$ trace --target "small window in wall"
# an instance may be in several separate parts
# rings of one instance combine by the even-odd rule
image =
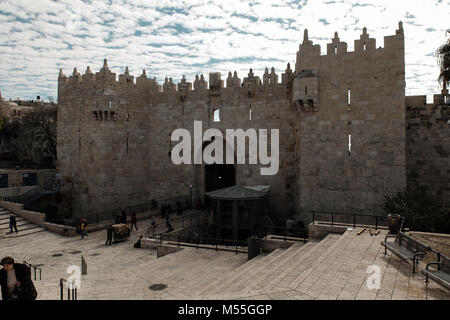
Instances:
[[[338,51],[337,47],[337,45],[334,49],[334,53],[337,54],[337,49]]]
[[[366,51],[366,47],[367,49],[366,44],[367,43],[364,43],[363,48],[364,51]]]
[[[249,113],[249,120],[252,120],[252,110],[250,106]]]
[[[126,117],[126,121],[129,121],[130,119],[130,115],[127,109]]]
[[[352,90],[348,89],[347,96],[347,103],[349,107],[351,103],[351,91]]]
[[[112,107],[112,102],[110,99],[109,104],[109,109],[113,108]]]
[[[307,96],[308,92],[307,86],[305,86],[305,96]]]
[[[349,133],[348,140],[348,153],[350,157],[351,154],[351,133]]]
[[[214,120],[212,121],[216,122],[220,122],[220,110],[218,109],[214,109],[213,112],[213,118]]]

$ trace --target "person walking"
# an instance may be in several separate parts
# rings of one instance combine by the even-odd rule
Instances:
[[[174,229],[171,225],[170,222],[170,218],[168,213],[166,216],[166,226],[168,230],[168,232],[170,232],[174,231]]]
[[[107,229],[107,240],[105,244],[106,245],[111,245],[112,243],[113,233],[113,229],[111,224]]]
[[[17,223],[16,218],[15,216],[11,214],[10,216],[10,220],[9,227],[10,225],[10,230],[11,234],[13,232],[13,228],[14,228],[16,233],[18,233],[17,227]]]
[[[155,238],[155,233],[157,225],[153,214],[152,217],[151,226],[152,228],[153,238]]]
[[[88,236],[87,229],[87,223],[86,219],[83,219],[80,227],[81,237],[81,239],[84,239],[85,236]]]
[[[120,223],[125,224],[127,223],[127,215],[125,210],[123,209],[122,208]]]
[[[137,217],[135,211],[133,211],[131,215],[131,230],[130,230],[131,232],[134,225],[137,232],[138,229],[137,226]]]
[[[23,264],[15,263],[13,257],[5,257],[0,261],[0,265],[4,267],[0,271],[0,282],[2,297],[3,300],[35,300],[37,296],[37,292],[31,279],[31,269],[27,265]]]

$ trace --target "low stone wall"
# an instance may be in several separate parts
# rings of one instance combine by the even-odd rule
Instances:
[[[42,224],[42,226],[50,231],[66,236],[68,236],[72,237],[77,235],[76,230],[76,228],[69,226],[46,222]]]
[[[183,249],[184,248],[172,245],[165,244],[161,244],[159,240],[146,238],[142,238],[144,239],[141,239],[141,247],[143,248],[156,249],[157,251],[157,258],[173,253],[177,252]]]
[[[271,252],[277,249],[281,248],[286,249],[296,243],[300,243],[298,242],[300,241],[287,238],[286,239],[286,240],[282,239],[278,239],[270,237],[267,239],[262,239],[262,252]]]
[[[157,258],[159,258],[163,256],[183,250],[183,248],[171,245],[165,245],[157,247]]]
[[[318,221],[309,224],[308,228],[309,238],[310,239],[314,239],[321,240],[325,238],[328,234],[333,233],[340,233],[342,234],[347,230],[348,226],[337,225],[333,225],[325,223],[322,223]]]
[[[328,234],[332,233],[343,234],[349,228],[353,228],[353,225],[343,224],[332,224],[328,222],[316,221],[309,224],[308,229],[309,235],[309,239],[314,239],[321,240],[325,238]],[[375,228],[375,225],[362,225],[356,224],[356,228]],[[386,230],[389,228],[382,226],[378,226],[378,229]]]
[[[73,227],[51,223],[45,221],[45,213],[24,210],[22,204],[4,201],[0,201],[0,206],[13,213],[33,223],[49,230],[56,233],[67,236],[76,236],[76,229]]]
[[[24,210],[22,204],[4,201],[0,201],[0,206],[13,213],[35,224],[39,225],[43,225],[45,222],[45,214],[43,213]]]

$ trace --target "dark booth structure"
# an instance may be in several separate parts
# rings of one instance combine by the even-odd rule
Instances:
[[[228,239],[244,241],[251,236],[258,235],[264,226],[264,219],[270,208],[269,199],[270,186],[232,186],[209,192],[204,194],[209,198],[213,214],[213,223],[215,224],[217,232],[217,238],[222,239]]]

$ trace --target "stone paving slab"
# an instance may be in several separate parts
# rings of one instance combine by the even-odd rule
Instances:
[[[42,280],[34,281],[39,294],[38,299],[59,299],[59,278],[68,278],[67,267],[71,265],[80,266],[82,254],[88,265],[88,274],[82,277],[79,299],[106,299],[110,300],[145,299],[159,300],[164,299],[180,300],[185,299],[207,300],[212,299],[265,299],[302,300],[306,299],[371,300],[406,300],[427,299],[431,300],[450,299],[449,291],[433,282],[426,284],[419,270],[425,266],[420,262],[417,274],[413,274],[411,265],[388,253],[384,256],[384,249],[380,244],[386,232],[382,231],[378,236],[371,236],[367,232],[357,236],[357,230],[348,231],[342,235],[330,235],[321,242],[295,245],[287,249],[279,249],[269,254],[259,256],[248,262],[246,254],[203,249],[185,248],[178,252],[156,259],[156,249],[134,249],[133,244],[149,224],[149,220],[138,221],[139,232],[133,231],[129,241],[105,246],[105,231],[92,232],[88,237],[82,240],[77,237],[67,238],[47,231],[19,238],[0,239],[0,256],[11,255],[19,262],[26,260],[31,263],[42,265]],[[380,289],[371,289],[366,286],[370,276],[366,268],[375,264],[380,270]],[[159,283],[166,284],[166,288],[161,291],[151,291],[148,286]]]

